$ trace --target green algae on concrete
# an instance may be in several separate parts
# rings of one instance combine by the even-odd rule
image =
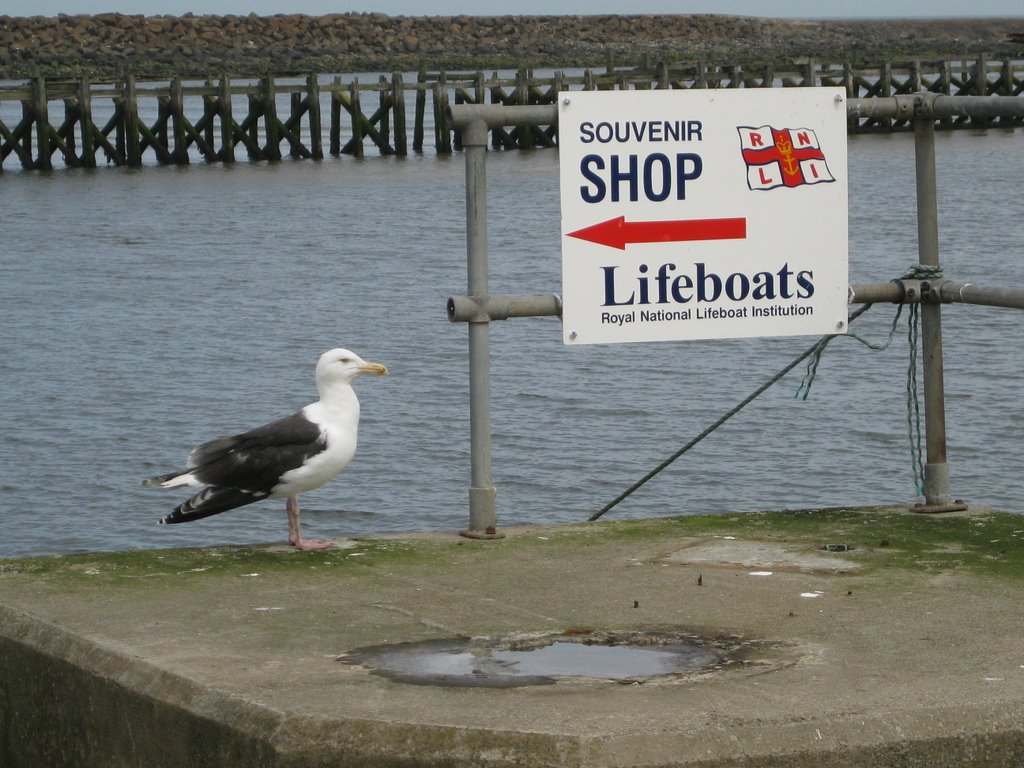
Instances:
[[[965,513],[933,515],[910,512],[904,507],[844,507],[804,510],[788,510],[705,516],[691,516],[612,523],[616,536],[662,536],[669,531],[692,537],[732,535],[749,539],[815,548],[834,547],[832,551],[843,551],[843,557],[871,566],[877,565],[930,572],[961,570],[1024,580],[1024,516],[987,509],[973,509]]]
[[[667,536],[690,537],[732,536],[799,547],[843,550],[843,556],[869,567],[879,565],[930,572],[960,570],[1024,580],[1024,516],[986,509],[943,515],[909,513],[905,507],[850,507],[678,516],[557,526],[524,526],[505,530],[510,534],[503,540],[485,541],[421,534],[345,540],[330,550],[299,552],[283,545],[265,545],[130,551],[0,559],[0,574],[23,574],[46,578],[87,577],[94,582],[173,577],[200,578],[204,575],[245,575],[253,573],[327,572],[351,568],[367,568],[431,562],[442,553],[461,558],[484,558],[495,547],[532,549],[555,542],[583,547],[610,541],[653,540]]]
[[[88,577],[97,582],[180,576],[198,578],[204,574],[219,575],[245,575],[272,570],[277,573],[304,572],[379,565],[383,561],[394,563],[419,557],[418,548],[406,542],[384,539],[354,539],[341,542],[329,550],[301,552],[284,545],[223,546],[207,548],[188,548],[89,553],[0,559],[0,574],[26,574],[49,579],[64,577]]]

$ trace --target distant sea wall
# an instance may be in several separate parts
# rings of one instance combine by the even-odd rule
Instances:
[[[610,58],[622,64],[707,58],[737,62],[815,56],[862,61],[878,58],[973,55],[1024,56],[1024,19],[952,19],[807,21],[716,15],[468,16],[393,17],[381,14],[345,13],[317,16],[282,14],[271,16],[204,15],[162,16],[109,14],[18,17],[0,16],[0,76],[112,74],[128,69],[140,74],[203,73],[221,70],[253,72],[261,69],[331,71],[414,69],[421,64],[440,67],[598,66]]]

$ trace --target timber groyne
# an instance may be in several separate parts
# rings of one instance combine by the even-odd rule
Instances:
[[[296,14],[147,16],[110,14],[15,17],[0,15],[0,77],[108,77],[131,70],[137,77],[296,70],[317,72],[414,71],[424,63],[435,69],[515,69],[525,65],[552,68],[580,68],[604,62],[609,55],[619,63],[637,66],[644,60],[669,63],[698,59],[739,64],[806,57],[863,64],[896,59],[988,56],[994,58],[1024,56],[1024,18],[804,20],[717,15],[454,16],[390,16],[374,13],[341,13],[318,16]]]
[[[142,165],[148,157],[160,164],[187,164],[194,161],[234,162],[240,152],[255,160],[277,160],[284,157],[321,159],[327,153],[362,156],[367,143],[382,155],[403,155],[431,148],[442,155],[460,147],[460,136],[445,119],[451,104],[552,105],[561,90],[736,88],[843,86],[849,98],[866,99],[924,92],[956,96],[1021,96],[1024,91],[1024,59],[975,60],[886,61],[874,67],[856,68],[847,63],[800,62],[746,66],[697,63],[621,69],[558,71],[539,76],[526,68],[510,73],[426,71],[368,78],[289,73],[197,79],[140,79],[129,73],[115,80],[33,78],[0,86],[0,171],[8,161],[25,169],[47,170],[62,161],[65,166]],[[556,145],[557,125],[535,125],[492,130],[491,143],[494,148],[523,149]],[[900,118],[865,115],[849,119],[851,133],[909,129],[911,116]],[[943,118],[941,128],[1016,127],[1020,117],[961,117]]]

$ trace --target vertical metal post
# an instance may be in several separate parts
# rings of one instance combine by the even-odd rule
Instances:
[[[470,508],[469,528],[460,534],[471,538],[501,538],[496,529],[496,492],[492,478],[489,353],[490,320],[485,316],[469,322],[470,425],[471,439],[471,482],[469,494]],[[483,120],[475,120],[462,132],[465,156],[468,294],[473,298],[483,299],[489,296],[486,191],[486,156],[488,128]]]
[[[953,505],[951,495],[946,440],[941,319],[941,305],[936,294],[921,304],[922,340],[925,409],[926,459],[924,470],[925,505],[915,507],[918,511],[939,512],[965,507],[959,503]],[[939,266],[937,195],[935,160],[935,117],[931,108],[931,99],[922,99],[914,122],[919,263],[924,266]]]

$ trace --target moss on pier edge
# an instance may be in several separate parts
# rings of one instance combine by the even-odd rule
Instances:
[[[477,542],[450,534],[413,534],[402,537],[370,537],[347,540],[330,550],[300,553],[280,545],[148,550],[0,559],[0,578],[26,576],[58,582],[89,584],[100,582],[138,583],[169,576],[200,579],[210,575],[282,574],[300,572],[313,576],[353,569],[389,569],[406,564],[438,564],[476,558],[483,565],[493,548],[582,548],[600,543],[673,541],[728,536],[804,549],[818,549],[831,545],[846,548],[842,556],[873,569],[898,569],[929,573],[960,572],[1019,580],[1024,579],[1024,516],[988,510],[942,515],[913,514],[900,507],[838,508],[685,516],[553,526],[528,526],[509,529],[506,540]]]

